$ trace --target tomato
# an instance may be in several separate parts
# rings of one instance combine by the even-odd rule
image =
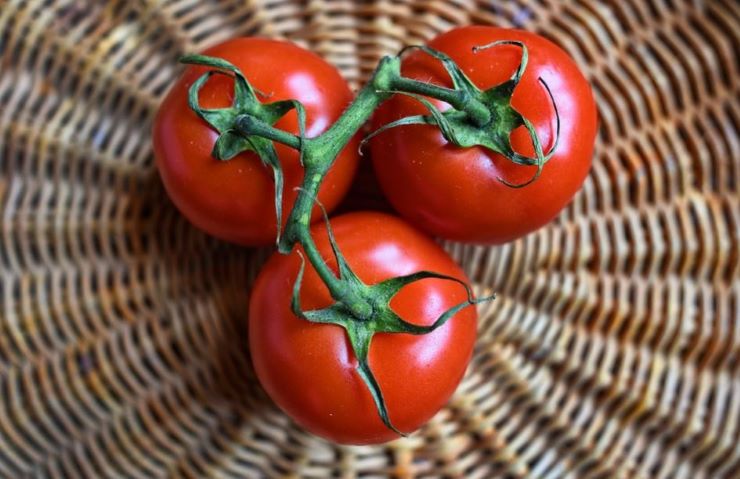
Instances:
[[[179,210],[196,226],[217,237],[245,245],[262,245],[274,242],[276,235],[276,217],[274,203],[274,183],[272,170],[262,164],[256,154],[247,151],[228,161],[215,160],[210,153],[219,134],[189,108],[187,98],[189,86],[208,69],[191,65],[171,89],[162,103],[155,121],[153,134],[156,163],[167,192]],[[264,102],[292,99],[302,102],[306,110],[306,132],[308,137],[314,137],[326,130],[341,114],[353,97],[348,85],[335,68],[315,54],[288,42],[259,38],[236,38],[209,48],[204,54],[225,59],[238,67],[254,87],[267,95]],[[325,207],[330,210],[337,205],[347,190],[358,162],[357,143],[353,140],[346,147],[325,179],[318,196]],[[302,183],[303,171],[296,151],[282,145],[275,145],[284,173],[283,216],[285,220],[296,197],[294,189]],[[233,98],[233,78],[217,74],[201,89],[199,100],[202,108],[221,108],[231,105]],[[291,112],[276,123],[276,127],[295,134],[299,132],[296,112]],[[314,220],[320,212],[314,209]]]
[[[258,377],[270,397],[299,424],[313,433],[339,443],[365,444],[382,442],[399,437],[381,422],[371,395],[356,370],[357,362],[344,329],[335,325],[311,323],[294,315],[290,305],[292,287],[299,269],[300,259],[296,253],[287,256],[276,254],[270,258],[259,274],[252,291],[249,312],[249,342],[252,359]],[[462,378],[471,356],[476,334],[476,309],[468,306],[430,334],[420,335],[379,333],[374,336],[369,350],[369,363],[384,396],[391,422],[402,431],[410,432],[418,428],[445,404]],[[398,218],[380,213],[354,212],[332,219],[333,230],[338,244],[351,268],[365,284],[373,284],[392,277],[427,270],[449,275],[469,283],[460,268],[436,243]],[[468,299],[465,288],[451,280],[425,279],[402,288],[390,303],[394,311],[410,323],[428,326],[447,309]],[[332,303],[328,291],[308,262],[301,292],[303,310],[324,308]],[[324,225],[319,223],[311,229],[321,254],[336,269]]]
[[[486,26],[469,26],[452,30],[433,39],[428,45],[450,56],[477,87],[483,90],[502,83],[510,77],[520,63],[521,49],[515,45],[497,46],[474,53],[472,48],[500,40],[519,40],[529,48],[529,65],[513,94],[512,105],[534,125],[546,153],[553,144],[556,130],[555,110],[545,88],[537,81],[541,77],[551,89],[561,120],[560,144],[537,180],[525,187],[516,189],[502,183],[499,178],[512,183],[524,183],[534,175],[536,167],[518,165],[482,147],[459,148],[446,142],[436,127],[415,125],[394,128],[380,134],[371,141],[371,153],[375,170],[384,192],[394,207],[409,221],[431,234],[460,241],[495,244],[515,239],[540,227],[552,220],[571,199],[582,184],[590,168],[597,125],[596,109],[590,86],[572,59],[556,45],[534,33]],[[416,50],[404,59],[401,70],[404,76],[448,87],[453,85],[439,61]],[[416,100],[397,94],[376,112],[372,124],[376,128],[402,117],[428,113]],[[533,157],[534,151],[526,130],[522,126],[511,134],[513,150]],[[442,111],[447,104],[433,100]]]

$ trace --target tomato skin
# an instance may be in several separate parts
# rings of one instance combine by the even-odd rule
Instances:
[[[252,291],[249,312],[249,343],[254,366],[262,385],[275,402],[298,423],[315,434],[339,443],[368,444],[384,442],[399,437],[381,422],[369,391],[356,371],[357,362],[344,330],[340,326],[311,323],[295,316],[290,309],[291,290],[300,264],[298,254],[286,255],[274,254],[262,269]],[[419,336],[404,334],[376,334],[370,346],[369,362],[384,395],[391,420],[401,431],[410,432],[422,425],[445,404],[461,380],[471,356],[476,334],[476,309],[468,306],[434,332]],[[437,244],[398,218],[380,213],[358,212],[339,216],[331,221],[335,237],[351,268],[367,284],[421,270],[429,270],[453,276],[467,282],[464,273]],[[466,300],[465,288],[455,282],[436,279],[428,279],[404,287],[390,303],[394,311],[409,322],[429,325],[445,310]],[[308,263],[300,296],[304,310],[326,307],[332,303],[329,292]],[[316,224],[312,231],[320,251],[332,267],[336,267],[323,224]]]
[[[212,235],[232,242],[250,246],[272,244],[276,235],[276,220],[274,202],[274,183],[272,170],[262,164],[255,153],[245,152],[228,161],[219,161],[210,155],[218,133],[191,111],[187,103],[188,88],[207,68],[190,65],[163,100],[154,123],[153,136],[156,164],[168,194],[180,211],[196,226]],[[292,99],[300,100],[306,108],[306,132],[308,137],[318,136],[336,121],[353,97],[348,85],[336,69],[318,56],[289,42],[250,37],[232,39],[207,49],[203,54],[223,58],[238,66],[252,85],[270,97],[259,99],[264,102]],[[324,182],[318,196],[320,201],[330,210],[337,205],[348,189],[358,163],[357,142],[354,138],[339,156]],[[303,176],[298,152],[282,145],[275,145],[285,174],[283,213],[285,220],[296,197],[295,187],[300,186]],[[233,79],[217,74],[201,89],[200,105],[205,108],[228,107],[233,99]],[[299,134],[296,112],[291,112],[274,125],[278,128]],[[314,209],[313,219],[319,218],[319,210]]]
[[[511,188],[498,181],[499,177],[513,183],[523,183],[535,173],[536,167],[517,165],[481,147],[459,148],[447,143],[435,127],[417,125],[394,128],[375,137],[371,142],[371,152],[375,170],[384,192],[392,204],[408,221],[433,235],[466,242],[494,244],[510,241],[535,230],[552,220],[572,198],[582,184],[590,169],[597,124],[596,108],[590,86],[572,59],[555,44],[531,32],[485,26],[469,26],[452,30],[433,39],[428,45],[449,55],[479,88],[484,90],[507,80],[520,63],[521,49],[515,46],[499,46],[473,53],[472,48],[500,40],[520,40],[530,48],[528,66],[512,97],[513,107],[533,122],[545,152],[553,145],[556,129],[555,112],[545,89],[537,79],[541,77],[551,89],[561,120],[560,140],[555,154],[545,165],[540,178],[524,188]],[[451,87],[449,77],[438,61],[417,50],[404,59],[402,69],[404,76]],[[373,119],[373,127],[377,128],[401,117],[428,113],[414,100],[398,94],[379,109]],[[522,126],[511,135],[515,151],[532,156],[534,152],[528,135]],[[432,101],[443,110],[447,105],[438,101]]]

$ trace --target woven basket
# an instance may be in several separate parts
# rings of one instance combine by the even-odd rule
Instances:
[[[327,477],[414,476],[558,478],[569,477],[740,478],[740,4],[733,0],[519,1],[179,0],[164,1],[0,0],[0,477]],[[540,32],[568,50],[593,83],[602,123],[591,174],[573,203],[549,226],[514,243],[494,248],[444,244],[474,280],[478,293],[497,291],[498,300],[481,308],[479,340],[470,370],[448,406],[414,436],[380,447],[338,447],[302,431],[268,399],[256,381],[245,345],[248,286],[269,251],[244,249],[212,239],[190,226],[168,201],[153,165],[149,128],[159,100],[180,71],[178,56],[236,35],[287,37],[324,55],[357,87],[382,57],[456,25],[475,23],[515,26]]]

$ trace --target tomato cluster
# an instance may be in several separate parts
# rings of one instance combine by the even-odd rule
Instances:
[[[550,151],[545,162],[523,164],[483,145],[461,146],[453,130],[443,128],[444,114],[474,138],[500,126],[508,112],[494,108],[471,126],[463,111],[455,117],[452,105],[433,96],[446,90],[429,88],[428,105],[415,94],[392,95],[376,112],[369,123],[376,130],[405,118],[418,119],[374,135],[368,149],[383,192],[403,219],[375,212],[349,213],[309,227],[319,217],[317,207],[290,255],[276,253],[262,269],[251,292],[249,312],[249,346],[255,370],[265,390],[283,410],[309,431],[340,443],[381,443],[417,429],[443,406],[460,382],[471,356],[476,334],[476,312],[463,271],[428,235],[474,243],[496,244],[516,239],[546,224],[570,201],[588,174],[596,131],[596,110],[589,84],[568,55],[550,41],[530,32],[480,26],[459,28],[438,36],[427,45],[439,54],[417,49],[402,58],[400,73],[404,78],[454,90],[458,85],[450,75],[449,58],[480,91],[499,93],[528,55],[528,63],[511,94],[510,106],[530,122],[541,145],[537,145],[523,123],[511,120],[510,145],[520,158],[545,158],[539,150]],[[270,244],[276,236],[275,182],[258,154],[247,150],[224,162],[212,157],[218,133],[189,107],[188,96],[194,83],[208,68],[192,65],[171,89],[157,114],[153,134],[156,163],[165,187],[173,202],[192,223],[216,237],[249,246]],[[339,123],[354,96],[337,70],[318,56],[289,42],[239,37],[205,51],[236,66],[265,101],[298,100],[305,108],[305,132],[299,144],[309,152],[312,142]],[[356,134],[348,133],[342,149],[323,178],[314,201],[331,211],[347,192],[360,158]],[[380,319],[380,305],[363,293],[376,285],[421,271],[435,272],[404,285],[387,304],[408,331],[421,325],[429,331],[399,334]],[[284,178],[283,210],[291,212],[304,179],[304,165],[298,151],[276,141],[275,147]],[[341,320],[309,320],[296,309],[299,302],[305,310],[350,316],[363,332],[365,316],[376,333],[365,359],[358,357],[357,343],[349,341],[353,329]],[[234,77],[216,74],[196,94],[203,109],[223,108],[235,102]],[[301,134],[296,113],[290,112],[271,126],[294,135]],[[355,277],[359,295],[343,295],[347,275]],[[370,380],[358,372],[364,360],[375,376]],[[327,285],[324,268],[337,278],[333,289]],[[448,311],[451,318],[436,323]]]

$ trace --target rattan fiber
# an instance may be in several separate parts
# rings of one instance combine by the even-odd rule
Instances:
[[[682,1],[660,0],[373,1],[325,0],[282,1],[148,0],[125,1],[0,0],[0,477],[352,477],[359,475],[562,478],[579,477],[740,478],[740,195],[740,4],[731,0]],[[251,280],[266,255],[215,241],[192,228],[168,202],[153,167],[149,130],[158,101],[179,71],[177,56],[238,34],[287,37],[315,50],[337,65],[356,87],[382,56],[455,25],[471,22],[525,27],[552,37],[574,56],[594,84],[602,124],[591,175],[571,206],[550,226],[513,244],[492,248],[446,244],[447,249],[465,266],[479,292],[498,291],[498,300],[481,308],[480,337],[470,371],[449,406],[413,437],[381,447],[336,447],[299,430],[267,398],[256,383],[245,347],[246,297]]]

